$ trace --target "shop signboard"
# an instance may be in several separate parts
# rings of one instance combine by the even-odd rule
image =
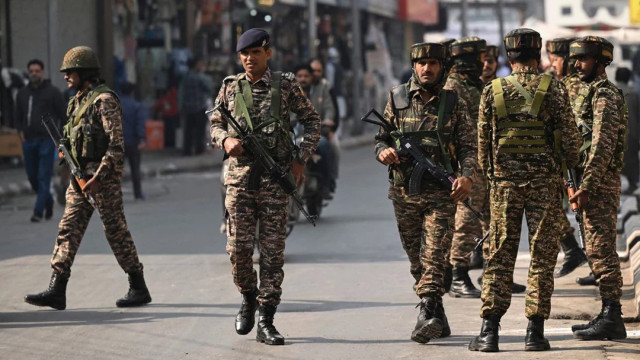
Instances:
[[[439,19],[438,6],[438,0],[398,0],[398,15],[399,19],[420,23],[427,25],[431,25],[438,24]]]
[[[630,20],[630,24],[635,25],[640,25],[640,0],[629,0]]]

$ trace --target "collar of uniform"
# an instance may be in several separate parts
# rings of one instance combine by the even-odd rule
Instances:
[[[540,73],[536,67],[528,66],[524,66],[512,72],[514,74],[519,73],[538,74]]]
[[[80,90],[76,93],[75,98],[79,100],[85,97],[92,89],[92,87],[88,87],[88,88],[81,90]]]
[[[410,99],[417,96],[418,98],[422,99],[419,92],[422,89],[419,84],[417,84],[415,79],[412,77],[410,80],[409,93],[409,97]],[[438,99],[438,93],[435,93],[427,103],[431,102]]]
[[[608,79],[606,72],[604,72],[604,73],[596,77],[592,82],[593,85],[596,86],[601,83],[604,82],[606,82]]]
[[[255,82],[252,83],[248,77],[246,73],[242,73],[238,79],[239,80],[245,79],[250,82],[248,83],[254,84],[258,84],[256,83],[263,82],[266,86],[270,86],[271,79],[272,77],[271,73],[270,68],[267,68],[260,79]]]

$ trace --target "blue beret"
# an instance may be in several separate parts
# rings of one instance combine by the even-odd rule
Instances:
[[[243,33],[238,40],[236,48],[236,53],[246,49],[256,47],[263,47],[269,44],[270,36],[268,32],[262,29],[258,28],[251,28]]]

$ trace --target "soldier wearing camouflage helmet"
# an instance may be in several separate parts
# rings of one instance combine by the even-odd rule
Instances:
[[[585,246],[595,279],[599,279],[599,290],[602,301],[602,309],[599,315],[588,324],[572,326],[574,337],[585,340],[622,339],[626,338],[626,331],[621,312],[622,279],[619,260],[616,250],[616,232],[617,210],[619,204],[621,191],[621,171],[623,167],[624,146],[628,120],[627,106],[621,90],[608,80],[605,69],[613,59],[613,45],[606,39],[595,36],[587,36],[571,42],[569,51],[580,79],[588,85],[581,88],[574,106],[576,124],[583,136],[584,144],[581,148],[578,171],[582,178],[579,189],[569,201],[577,204],[584,217]]]
[[[576,37],[562,37],[547,41],[546,46],[547,53],[556,79],[563,82],[567,89],[570,101],[573,108],[573,101],[580,87],[584,85],[580,80],[569,57],[569,45]],[[579,246],[574,234],[575,230],[570,224],[566,215],[560,218],[562,232],[561,248],[565,254],[562,265],[553,273],[556,278],[565,276],[571,273],[578,267],[586,263],[587,259],[583,251]]]
[[[498,352],[498,333],[500,320],[510,306],[512,292],[511,287],[524,213],[528,224],[531,261],[529,268],[528,290],[525,299],[525,315],[529,320],[525,340],[525,351],[549,350],[550,346],[544,335],[544,321],[549,317],[554,280],[553,273],[559,248],[559,226],[556,219],[564,215],[561,206],[562,181],[561,158],[565,157],[568,167],[577,164],[580,139],[575,127],[565,87],[550,75],[541,75],[537,72],[540,61],[541,37],[536,31],[522,28],[511,31],[506,35],[504,43],[513,73],[505,78],[493,80],[482,92],[478,124],[478,157],[480,168],[489,180],[490,196],[490,236],[488,240],[490,251],[483,279],[481,316],[483,320],[480,334],[469,343],[469,351]]]
[[[233,281],[244,299],[235,320],[235,331],[242,336],[248,334],[255,325],[255,310],[259,309],[259,319],[256,340],[271,345],[283,345],[285,340],[273,324],[275,314],[281,299],[282,289],[285,242],[289,197],[282,187],[267,174],[260,175],[258,189],[249,189],[249,181],[254,161],[253,157],[245,151],[238,133],[229,125],[219,111],[213,111],[210,116],[212,142],[215,147],[223,148],[229,158],[229,167],[224,180],[227,187],[225,201],[227,214],[227,251],[230,257]],[[294,74],[271,71],[268,65],[272,52],[269,35],[264,29],[252,28],[243,33],[238,41],[236,49],[245,72],[224,78],[215,105],[225,107],[246,131],[253,131],[265,149],[284,170],[292,172],[298,182],[303,181],[305,164],[314,153],[320,139],[320,117],[296,80]],[[304,139],[297,150],[291,139],[289,112],[295,113],[299,123],[304,126]],[[260,254],[260,269],[259,276],[255,271],[252,258],[256,241]],[[256,236],[257,221],[261,223]]]
[[[126,222],[123,209],[121,183],[124,149],[122,127],[122,111],[118,98],[114,92],[108,88],[100,78],[100,65],[97,57],[91,48],[84,46],[71,48],[65,55],[60,69],[70,89],[77,90],[77,94],[70,100],[67,111],[69,120],[63,131],[62,143],[66,144],[74,161],[85,175],[90,177],[82,189],[74,179],[67,188],[65,211],[59,225],[58,234],[51,263],[53,271],[49,288],[41,293],[26,296],[25,301],[36,306],[47,306],[61,310],[66,308],[66,289],[72,265],[84,233],[94,211],[88,195],[92,196],[104,227],[106,237],[121,268],[128,274],[130,287],[128,293],[116,302],[117,307],[139,306],[150,302],[151,298],[143,277],[143,267],[138,258],[136,248]]]
[[[476,128],[466,112],[467,105],[453,91],[443,90],[445,75],[446,48],[440,43],[420,43],[412,45],[410,53],[413,70],[413,76],[407,83],[394,87],[390,92],[384,115],[387,121],[394,124],[403,135],[415,137],[424,145],[424,150],[452,175],[457,171],[461,176],[456,179],[451,189],[444,189],[428,174],[423,178],[421,191],[417,194],[409,194],[408,187],[414,164],[406,158],[401,158],[394,147],[396,134],[388,132],[381,128],[376,137],[375,154],[378,161],[389,167],[390,185],[388,196],[392,201],[402,244],[409,258],[411,273],[415,280],[413,288],[420,299],[420,312],[410,339],[424,344],[433,338],[449,336],[451,332],[442,303],[442,296],[445,292],[443,279],[450,241],[449,229],[453,226],[456,203],[467,198],[471,190],[476,160]]]

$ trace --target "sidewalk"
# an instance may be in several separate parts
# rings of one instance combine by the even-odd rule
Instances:
[[[188,172],[206,171],[220,167],[222,162],[223,154],[221,150],[208,148],[202,155],[186,157],[181,155],[180,151],[175,149],[149,150],[143,150],[141,157],[141,171],[143,179],[156,177],[160,175]],[[32,194],[31,187],[27,179],[23,164],[13,167],[6,166],[0,169],[0,204],[8,198],[16,196]],[[373,143],[374,135],[370,133],[346,138],[340,140],[341,149],[345,149]],[[130,181],[130,170],[128,164],[125,164],[125,171],[123,175],[123,181]],[[54,168],[54,182],[58,181],[58,166]]]

